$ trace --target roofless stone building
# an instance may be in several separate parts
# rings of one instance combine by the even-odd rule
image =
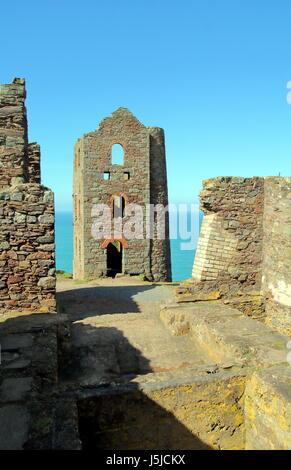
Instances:
[[[103,119],[97,130],[82,136],[76,143],[74,153],[74,277],[80,279],[103,276],[114,276],[117,272],[131,275],[144,274],[149,280],[162,281],[171,281],[171,273],[168,217],[166,213],[164,229],[165,237],[157,237],[156,231],[157,217],[153,215],[154,237],[146,236],[146,208],[148,204],[167,206],[168,202],[164,134],[163,128],[146,127],[136,119],[127,108],[119,108],[109,117]],[[130,211],[126,210],[134,203],[142,208],[143,227],[134,235],[127,238],[122,231],[119,235],[113,232],[114,224],[120,223],[124,226],[130,219]],[[94,235],[94,224],[102,212],[98,208],[101,203],[107,206],[111,212],[112,233],[99,238]],[[114,153],[119,150],[119,156]]]
[[[40,184],[40,154],[38,144],[28,144],[24,79],[15,79],[12,84],[0,85],[0,336],[1,356],[0,379],[0,450],[129,450],[133,449],[206,450],[289,450],[291,446],[290,419],[290,248],[290,178],[274,177],[258,178],[219,177],[205,181],[200,198],[204,216],[192,277],[178,287],[174,298],[167,288],[170,302],[161,304],[160,319],[169,331],[164,334],[162,324],[157,322],[157,296],[153,295],[152,309],[131,312],[130,317],[111,312],[110,317],[90,310],[92,297],[74,291],[72,281],[67,279],[68,287],[59,298],[61,312],[55,316],[54,226],[53,192]],[[97,203],[108,204],[116,222],[127,221],[130,204],[167,204],[166,170],[163,130],[144,126],[122,107],[102,122],[98,130],[77,141],[75,160],[75,275],[115,274],[118,269],[129,273],[143,273],[154,279],[170,278],[169,239],[138,237],[96,239]],[[118,143],[124,150],[124,162],[115,162],[114,148]],[[96,305],[105,295],[96,287]],[[179,337],[179,345],[169,336],[168,332]],[[133,282],[133,293],[140,283]],[[78,298],[77,309],[70,310]],[[43,315],[25,315],[37,311]]]

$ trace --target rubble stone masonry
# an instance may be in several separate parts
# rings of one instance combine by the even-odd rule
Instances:
[[[291,200],[291,177],[287,178],[279,177],[266,177],[265,183],[264,224],[264,229],[262,290],[266,298],[266,323],[283,333],[287,334],[291,334],[291,319],[290,315],[291,305]]]
[[[203,189],[200,194],[201,208],[205,212],[194,263],[192,276],[195,284],[195,290],[214,291],[225,297],[237,296],[234,305],[239,309],[244,302],[243,310],[247,308],[247,313],[254,317],[259,304],[262,313],[261,302],[263,306],[265,322],[284,334],[290,334],[290,309],[291,305],[290,264],[291,253],[290,234],[290,225],[291,219],[290,210],[291,178],[285,177],[248,178],[234,177],[219,177],[203,181]]]
[[[27,124],[25,104],[25,84],[24,79],[15,79],[12,84],[0,85],[0,313],[8,310],[52,312],[56,310],[55,291],[55,256],[54,233],[54,197],[52,191],[40,184],[40,149],[37,143],[29,144],[27,138]]]
[[[214,281],[215,287],[227,286],[229,290],[240,288],[249,289],[251,285],[254,288],[260,288],[261,280],[262,245],[263,226],[264,182],[262,178],[218,177],[204,181],[203,190],[200,194],[201,208],[205,212],[192,275],[196,281]]]
[[[121,238],[118,242],[122,247],[122,273],[131,275],[144,274],[149,280],[162,281],[171,280],[170,246],[168,236],[168,220],[166,218],[165,239],[147,239],[145,235],[146,219],[146,204],[161,204],[166,207],[168,202],[164,134],[163,129],[143,126],[127,108],[119,108],[109,117],[103,119],[97,130],[82,136],[75,145],[74,170],[74,277],[80,279],[103,276],[107,276],[107,248],[110,243],[114,242],[113,237],[97,239],[92,236],[92,228],[97,215],[94,211],[94,204],[105,204],[113,210],[113,201],[115,197],[123,198],[125,206],[132,203],[137,204],[143,208],[144,221],[141,236],[130,239]],[[113,144],[118,144],[122,146],[124,153],[124,159],[123,164],[113,164],[111,157],[111,152]],[[122,220],[123,224],[131,218],[126,216]],[[109,178],[104,180],[104,174]]]

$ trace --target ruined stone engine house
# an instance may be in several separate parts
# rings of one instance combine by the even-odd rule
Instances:
[[[147,279],[157,281],[171,281],[171,269],[168,218],[167,213],[165,219],[165,239],[155,237],[157,220],[153,218],[154,233],[152,238],[146,237],[146,205],[150,204],[167,206],[168,202],[164,134],[163,128],[146,127],[137,120],[127,108],[119,108],[109,117],[103,119],[97,130],[82,136],[76,143],[74,154],[74,278],[81,279],[103,276],[114,276],[118,273],[133,275],[144,274]],[[98,239],[92,235],[96,204],[104,204],[110,208],[113,223],[118,217],[124,224],[128,218],[125,207],[130,204],[138,204],[143,210],[143,228],[140,236],[128,239],[123,235],[117,238],[115,234]],[[120,155],[114,155],[117,149]]]

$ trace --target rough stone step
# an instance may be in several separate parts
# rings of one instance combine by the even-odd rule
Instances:
[[[182,309],[178,305],[174,307],[166,307],[161,310],[160,318],[175,336],[184,335],[188,335],[213,359],[218,363],[226,361],[234,361],[241,364],[251,366],[268,366],[282,363],[286,363],[286,357],[287,345],[289,338],[275,331],[271,328],[254,319],[247,317],[237,310],[223,305],[210,302],[202,303],[192,304],[192,308]]]

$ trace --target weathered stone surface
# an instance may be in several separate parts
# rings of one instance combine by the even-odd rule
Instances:
[[[44,301],[49,299],[48,311],[55,311],[56,305],[52,300],[52,292],[54,298],[54,282],[50,279],[56,276],[53,270],[55,264],[54,251],[54,200],[53,193],[47,188],[40,185],[40,148],[36,143],[28,144],[27,139],[27,125],[26,112],[24,104],[25,94],[25,84],[23,79],[17,79],[10,85],[0,85],[0,132],[1,136],[0,151],[0,285],[0,313],[10,310],[29,311],[35,311],[41,308]],[[33,261],[41,259],[51,262],[39,268]],[[45,282],[40,280],[44,278],[50,278]]]
[[[213,300],[217,300],[221,298],[221,292],[217,291],[213,291],[209,292],[198,292],[193,295],[185,294],[187,295],[181,295],[177,297],[177,301],[178,303],[189,302],[206,301]]]
[[[266,323],[284,334],[291,334],[291,298],[290,261],[291,257],[290,224],[291,178],[285,177],[248,178],[230,177],[219,177],[203,181],[203,190],[200,194],[201,209],[205,212],[192,273],[194,284],[188,284],[181,293],[195,295],[202,291],[210,293],[219,290],[224,298],[249,316],[264,319]],[[252,298],[252,291],[258,291],[258,298]]]
[[[27,397],[27,393],[31,391],[32,377],[21,377],[19,378],[8,378],[3,381],[0,387],[0,400],[8,402],[19,401],[23,400]]]
[[[102,390],[96,391],[94,397],[81,398],[78,403],[80,422],[80,436],[83,443],[84,449],[116,449],[120,450],[137,449],[186,449],[192,450],[223,449],[235,450],[244,449],[244,430],[243,395],[245,384],[245,376],[226,373],[219,373],[214,376],[197,377],[193,376],[181,381],[170,380],[162,382],[144,383],[140,380],[138,389],[134,384],[118,388],[114,387],[107,388],[106,393]]]
[[[205,213],[198,243],[192,275],[194,280],[214,290],[226,286],[228,291],[234,288],[246,290],[261,287],[261,269],[263,222],[264,178],[219,177],[203,181],[203,189],[200,194],[201,208]]]
[[[246,450],[291,450],[291,368],[288,366],[273,367],[269,369],[255,372],[247,384],[246,390],[245,407],[246,441]]]
[[[10,246],[9,242],[5,241],[3,242],[1,242],[0,245],[0,250],[9,250],[10,248]]]
[[[36,143],[29,143],[28,146],[28,151],[29,165],[28,169],[29,175],[29,181],[41,184],[40,163],[40,146]],[[45,202],[52,202],[54,201],[49,201],[45,200]],[[45,198],[43,199],[46,199],[46,195]]]
[[[113,233],[105,239],[93,239],[92,230],[97,216],[94,212],[94,204],[105,204],[113,211],[114,198],[123,198],[126,212],[126,207],[130,204],[138,204],[144,211],[144,223],[140,234],[140,238],[130,239],[123,234],[120,238],[118,251],[122,250],[122,273],[127,274],[144,274],[148,280],[162,281],[171,280],[171,269],[168,219],[166,215],[165,232],[165,239],[157,239],[156,221],[154,225],[154,235],[153,239],[146,238],[146,226],[145,222],[146,204],[162,204],[165,208],[168,203],[164,132],[161,128],[146,127],[135,118],[127,108],[119,108],[101,122],[97,130],[83,136],[76,142],[74,162],[74,278],[81,279],[107,276],[107,260],[108,246],[113,240]],[[117,143],[121,144],[124,151],[124,162],[120,165],[112,164],[111,157],[112,145]],[[128,222],[129,216],[121,217],[123,223]],[[104,181],[104,173],[109,174],[109,179]]]
[[[53,215],[40,215],[38,221],[39,219],[40,224],[45,224],[50,225],[54,223],[54,219]]]
[[[56,280],[55,282],[55,277],[42,277],[38,282],[38,286],[48,289],[52,289],[55,288]]]
[[[262,284],[262,289],[263,293],[266,298],[266,323],[276,329],[285,334],[291,334],[291,271],[290,267],[291,253],[291,239],[290,235],[291,219],[291,177],[287,178],[277,177],[268,177],[265,181],[264,227],[263,263]]]
[[[11,405],[13,404],[0,407],[0,450],[19,450],[23,449],[26,442],[28,438],[29,420],[29,415],[26,407],[21,405]]]
[[[12,335],[3,336],[0,338],[1,350],[3,351],[7,351],[16,350],[29,347],[32,346],[33,339],[32,335],[28,334],[10,334]]]
[[[3,364],[3,369],[7,369],[20,370],[27,368],[31,363],[31,360],[29,359],[24,359],[20,358],[18,359],[9,361],[9,362]]]
[[[223,305],[210,302],[197,302],[191,306],[181,307],[180,304],[166,306],[161,311],[161,319],[174,335],[189,334],[211,358],[219,363],[227,361],[234,361],[238,364],[245,366],[267,367],[268,366],[282,363],[286,361],[286,350],[288,341],[288,337],[282,335],[258,321],[249,318],[239,311]]]

